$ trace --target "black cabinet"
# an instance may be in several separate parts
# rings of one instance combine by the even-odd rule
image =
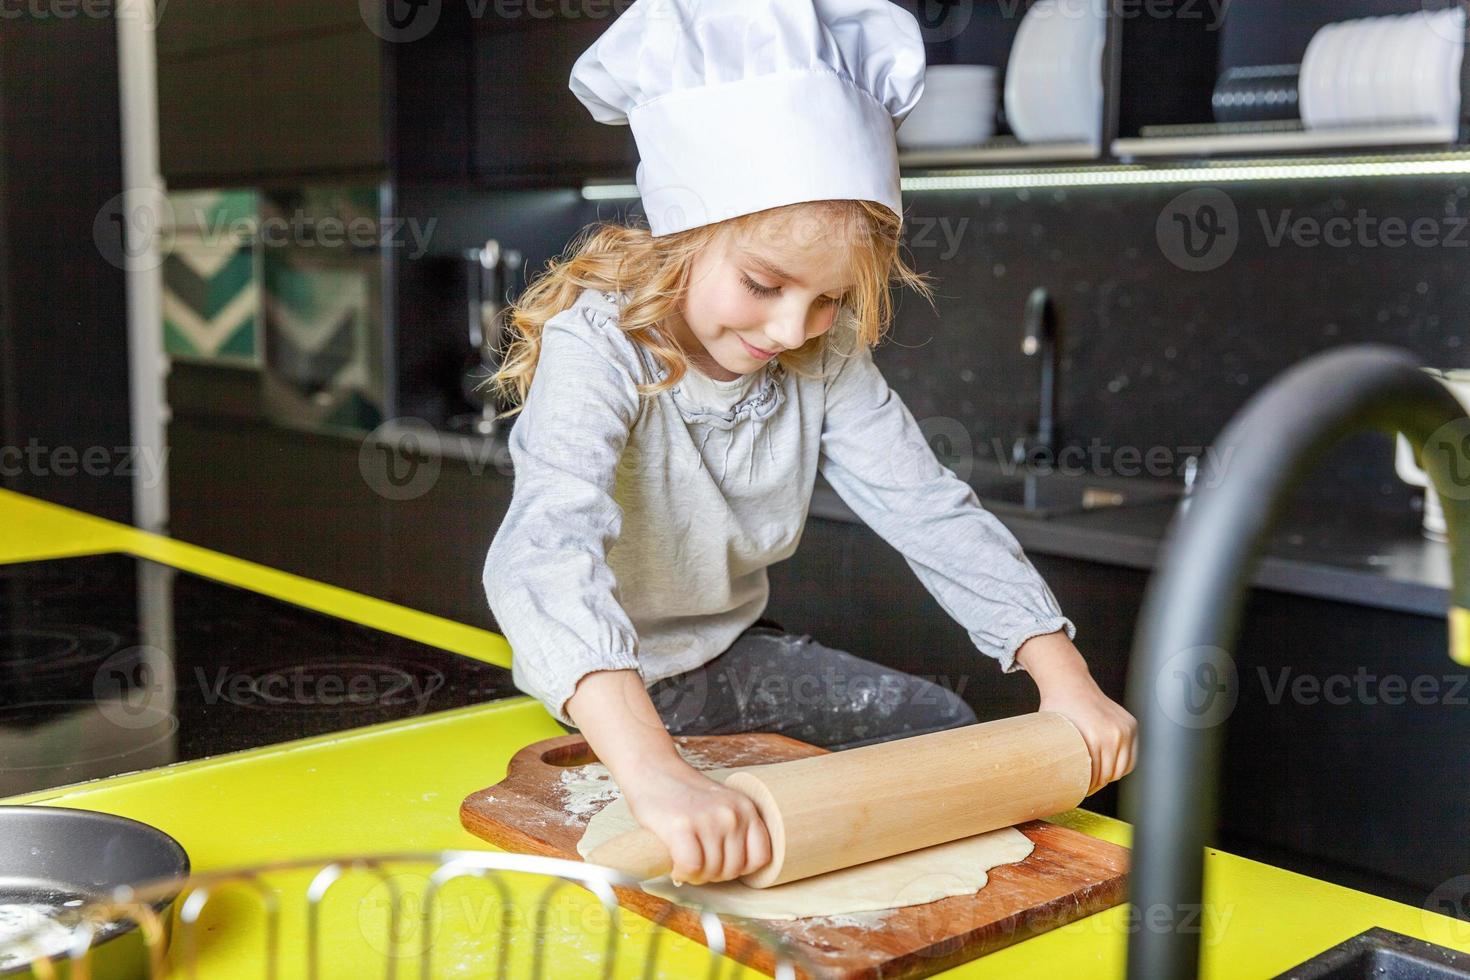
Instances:
[[[119,102],[116,25],[110,18],[93,16],[24,16],[18,11],[0,17],[0,487],[126,523],[134,518],[134,470],[149,463],[131,431],[126,279],[121,241],[123,175]]]
[[[534,184],[539,182],[574,183],[588,177],[631,177],[638,158],[630,127],[599,124],[568,87],[572,66],[609,26],[609,17],[533,17],[525,15],[477,22],[473,36],[472,169],[479,180],[496,185]]]
[[[318,0],[305,4],[276,0],[178,0],[158,19],[157,36],[161,169],[171,189],[256,185],[272,181],[371,175],[385,173],[389,162],[384,121],[384,42],[366,25],[356,0]]]

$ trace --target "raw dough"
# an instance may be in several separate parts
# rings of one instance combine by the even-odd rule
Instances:
[[[788,920],[812,916],[829,916],[922,904],[953,896],[971,894],[986,886],[988,869],[1024,860],[1035,845],[1013,826],[765,889],[754,889],[736,880],[711,884],[674,886],[667,876],[644,882],[643,890],[675,902],[751,918]],[[576,849],[584,858],[600,844],[638,826],[621,795],[593,816]],[[709,770],[704,773],[721,783],[735,768]]]

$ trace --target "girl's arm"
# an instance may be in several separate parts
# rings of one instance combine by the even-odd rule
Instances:
[[[1076,725],[1087,744],[1092,761],[1092,776],[1088,796],[1108,783],[1121,778],[1133,769],[1136,749],[1137,722],[1129,712],[1104,694],[1093,679],[1083,657],[1063,630],[1030,638],[1018,649],[1016,660],[1034,680],[1041,695],[1039,710],[1060,712]]]
[[[681,757],[649,697],[639,674],[633,670],[600,670],[582,676],[565,709],[626,796],[635,819],[663,841],[673,860],[672,881],[698,883],[728,880],[758,870],[770,861],[769,836],[751,800],[698,772]]]

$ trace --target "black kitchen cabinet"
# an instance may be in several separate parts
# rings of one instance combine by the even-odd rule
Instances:
[[[630,127],[598,124],[567,86],[575,60],[608,28],[609,17],[522,16],[480,20],[473,34],[472,169],[482,183],[509,186],[542,182],[576,183],[585,177],[632,177],[638,158]]]
[[[257,185],[274,181],[386,174],[389,159],[384,120],[385,43],[366,25],[356,0],[323,0],[305,4],[276,0],[175,0],[158,20],[156,34],[159,97],[161,170],[171,190]]]
[[[134,517],[134,470],[142,457],[131,429],[126,277],[119,238],[123,170],[115,24],[110,19],[92,16],[32,17],[0,15],[0,487],[126,523]]]

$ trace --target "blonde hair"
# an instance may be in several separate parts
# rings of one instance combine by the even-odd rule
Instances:
[[[509,338],[500,369],[486,381],[516,405],[501,416],[519,413],[532,382],[541,349],[542,330],[549,319],[572,306],[585,288],[629,294],[617,324],[632,342],[647,350],[668,374],[660,382],[637,385],[640,395],[652,396],[679,383],[688,367],[686,355],[675,339],[657,328],[683,304],[694,259],[723,235],[751,236],[760,240],[790,243],[794,225],[805,225],[809,242],[829,248],[839,244],[844,230],[850,234],[847,269],[854,283],[843,298],[833,327],[800,348],[776,355],[781,367],[810,378],[808,360],[823,349],[819,342],[842,330],[860,343],[875,347],[889,327],[892,316],[891,281],[913,288],[933,304],[927,276],[916,272],[899,256],[901,219],[885,206],[860,200],[826,200],[786,205],[655,238],[647,227],[601,222],[585,227],[504,312]]]

